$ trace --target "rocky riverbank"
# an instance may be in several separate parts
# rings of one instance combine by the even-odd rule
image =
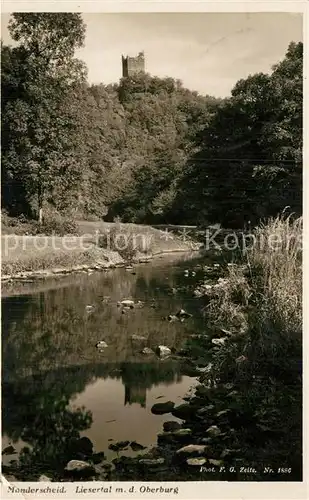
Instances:
[[[64,237],[54,236],[28,236],[8,235],[2,236],[2,270],[1,281],[5,284],[16,282],[33,282],[75,273],[86,273],[90,274],[95,271],[102,271],[117,267],[140,263],[148,263],[156,256],[169,253],[195,251],[200,249],[201,245],[190,241],[181,241],[177,236],[171,237],[167,242],[163,232],[152,228],[144,227],[145,235],[136,235],[148,237],[147,228],[149,236],[148,246],[140,250],[138,244],[133,249],[131,240],[134,228],[125,229],[130,233],[125,232],[122,226],[120,229],[114,227],[115,235],[129,239],[127,252],[108,248],[108,241],[106,247],[101,239],[89,233],[86,239],[82,236],[68,236]],[[140,230],[138,225],[136,231]]]

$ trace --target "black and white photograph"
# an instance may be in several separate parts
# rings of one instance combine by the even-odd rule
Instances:
[[[2,161],[1,194],[2,375],[1,380],[2,480],[9,498],[24,491],[19,483],[37,483],[34,493],[50,493],[54,482],[55,493],[65,493],[65,483],[77,483],[75,492],[122,498],[126,494],[157,497],[177,495],[182,482],[303,482],[303,322],[302,303],[303,163],[303,12],[138,12],[42,12],[4,12],[1,16]]]

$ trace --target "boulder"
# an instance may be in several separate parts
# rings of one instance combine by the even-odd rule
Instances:
[[[189,428],[181,428],[174,431],[167,432],[161,435],[171,435],[175,437],[188,436],[192,434],[192,430]]]
[[[192,430],[188,428],[182,428],[175,431],[160,433],[162,434],[158,434],[158,444],[163,443],[169,443],[186,442],[190,441],[192,438]]]
[[[199,467],[205,464],[207,460],[203,457],[199,457],[201,458],[188,458],[186,461],[186,463],[190,466],[194,466]]]
[[[223,416],[225,416],[232,411],[229,409],[224,409],[226,410],[222,410],[217,413],[216,416],[219,418]]]
[[[226,448],[226,449],[223,450],[220,456],[222,458],[230,457],[231,455],[235,453],[235,450]]]
[[[101,465],[103,469],[104,469],[108,471],[112,469],[113,467],[113,465],[111,463],[107,462],[105,463],[104,463]]]
[[[123,300],[122,300],[120,304],[123,306],[129,307],[132,308],[134,307],[134,302],[133,300],[125,299]]]
[[[209,458],[208,460],[211,465],[218,466],[220,466],[224,463],[222,462],[224,461],[220,460]]]
[[[9,483],[17,481],[19,481],[14,475],[10,474],[5,474],[5,478]],[[2,472],[3,470],[3,465],[2,467]]]
[[[220,435],[221,434],[221,430],[215,425],[213,425],[209,427],[206,432],[212,437],[215,437]]]
[[[180,321],[179,320],[179,318],[175,315],[171,315],[171,314],[167,316],[167,320],[170,322]]]
[[[188,318],[192,317],[192,314],[187,313],[184,309],[180,309],[176,314],[175,316],[179,318]]]
[[[140,451],[146,449],[146,447],[140,444],[135,441],[131,442],[130,445],[131,449],[135,452],[136,451]]]
[[[80,460],[72,460],[70,461],[69,461],[64,470],[69,474],[79,476],[89,476],[95,473],[95,470],[93,466],[87,462]]]
[[[149,466],[150,467],[163,465],[165,461],[164,458],[160,457],[158,458],[145,458],[139,459],[138,464],[141,465]]]
[[[161,415],[166,413],[170,413],[173,409],[176,403],[169,401],[166,402],[162,403],[157,403],[152,406],[151,411],[154,414]]]
[[[130,441],[120,441],[114,444],[111,444],[107,447],[113,451],[117,452],[124,449],[128,447],[130,443]]]
[[[213,338],[211,342],[212,342],[212,344],[220,346],[224,345],[227,339],[227,337],[222,337],[220,338]]]
[[[180,429],[181,428],[181,424],[179,422],[173,421],[168,421],[163,423],[163,430],[166,432],[172,432]]]
[[[156,350],[156,351],[160,358],[163,358],[168,356],[171,355],[171,349],[166,346],[162,345],[159,345]]]
[[[185,420],[189,419],[196,413],[197,409],[197,408],[192,405],[188,403],[184,403],[180,405],[179,405],[173,409],[172,414],[174,416],[183,420]]]
[[[104,341],[98,341],[96,345],[97,348],[100,349],[104,349],[108,347],[108,344]]]
[[[49,477],[45,475],[41,475],[39,478],[39,482],[50,482],[52,481],[50,477],[49,479]]]
[[[210,388],[203,384],[201,384],[196,387],[195,392],[196,396],[206,400],[211,398],[211,393]]]
[[[145,347],[141,352],[141,353],[146,355],[150,355],[154,354],[154,352],[151,348],[147,347]]]
[[[208,447],[207,445],[191,444],[186,446],[185,446],[176,451],[176,454],[179,455],[185,455],[183,456],[190,455],[188,456],[195,455],[199,455],[204,454]]]
[[[208,405],[198,409],[197,411],[197,415],[202,416],[210,413],[216,407],[212,404],[210,404]]]
[[[210,444],[212,442],[212,438],[210,437],[206,437],[208,438],[201,438],[201,443],[204,444]]]

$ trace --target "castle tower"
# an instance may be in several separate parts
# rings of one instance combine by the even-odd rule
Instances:
[[[136,74],[141,73],[145,73],[145,61],[144,52],[139,52],[139,53],[136,57],[122,56],[122,76],[125,77],[130,77]]]
[[[136,403],[140,404],[141,407],[145,408],[146,406],[146,388],[144,387],[137,387],[133,385],[127,384],[125,386],[125,405],[127,404],[132,405],[130,404]]]

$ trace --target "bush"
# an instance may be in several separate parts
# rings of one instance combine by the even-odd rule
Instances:
[[[123,226],[119,223],[115,223],[117,224],[99,237],[99,246],[111,250],[118,252],[125,260],[131,260],[139,253],[148,253],[150,249],[150,243],[147,234],[136,234],[136,230],[132,229],[129,227]]]
[[[76,224],[73,218],[69,216],[60,213],[52,207],[47,207],[44,211],[42,225],[35,221],[34,228],[34,233],[37,234],[51,235],[64,236],[70,234],[78,234],[78,229]]]
[[[36,234],[53,235],[61,236],[65,236],[69,234],[78,234],[78,229],[76,223],[72,219],[65,218],[61,219],[52,219],[44,220],[42,224],[36,223]]]

